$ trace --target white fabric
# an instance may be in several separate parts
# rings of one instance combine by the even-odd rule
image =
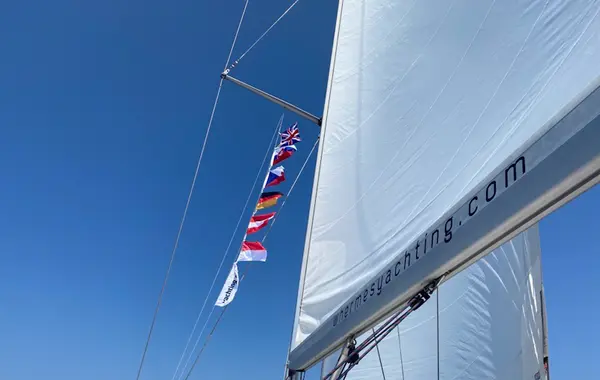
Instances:
[[[292,347],[296,347],[352,295],[438,219],[517,151],[545,132],[549,121],[600,75],[600,0],[457,0],[441,1],[419,0],[343,0],[336,51],[322,136],[323,140],[313,210],[305,253],[305,271],[300,285],[299,306]]]
[[[534,226],[449,280],[439,288],[439,380],[459,380],[536,380],[536,373],[543,374],[543,331],[540,300],[541,280],[540,247],[537,226]],[[438,380],[438,356],[437,351],[438,313],[435,292],[429,301],[405,320],[379,344],[380,353],[386,380]],[[376,350],[372,350],[348,375],[347,380],[369,380],[384,379]],[[366,333],[359,341],[365,339]]]
[[[215,304],[216,306],[223,307],[227,305],[233,301],[237,292],[239,284],[239,280],[237,262],[235,262],[232,267]]]
[[[255,261],[260,262],[265,262],[267,258],[267,251],[265,250],[242,250],[239,255],[237,261],[247,261],[251,262]]]

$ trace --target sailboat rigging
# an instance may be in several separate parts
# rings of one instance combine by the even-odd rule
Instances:
[[[454,1],[436,5],[429,1],[339,0],[323,116],[317,116],[230,75],[241,58],[221,72],[221,79],[248,90],[316,124],[321,130],[294,322],[284,379],[300,379],[307,370],[321,363],[323,380],[386,378],[387,373],[401,373],[401,379],[484,378],[503,380],[548,378],[547,327],[537,224],[542,218],[600,182],[600,39],[599,0]],[[216,305],[227,308],[240,282],[236,262]],[[414,365],[415,360],[436,357],[437,367]],[[408,356],[414,359],[412,367],[404,368]],[[275,23],[297,4],[296,0]],[[436,302],[426,302],[435,294]]]

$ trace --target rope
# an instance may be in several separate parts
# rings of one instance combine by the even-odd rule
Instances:
[[[265,242],[269,233],[274,225],[277,218],[284,206],[291,193],[314,151],[317,146],[319,139],[317,139],[302,166],[294,181],[290,187],[288,195],[280,207],[276,215],[272,220],[272,222],[261,242]],[[229,305],[226,305],[222,310],[214,324],[209,334],[208,334],[202,347],[195,359],[187,374],[183,380],[188,380],[190,375],[191,375],[207,345],[215,331]],[[250,266],[247,266],[242,274],[240,278],[240,284],[244,279]],[[214,306],[208,317],[209,320],[215,308]]]
[[[199,360],[201,355],[206,347],[212,336],[223,316],[228,305],[224,307],[212,328],[209,334],[206,339],[204,344],[196,358],[193,363],[184,380],[188,380]]]
[[[439,288],[437,288],[436,291],[436,311],[437,333],[437,380],[440,380],[440,329],[439,308]]]
[[[378,348],[378,344],[376,341],[376,349],[378,357],[380,367],[382,375],[383,380],[386,380],[386,378],[381,356],[379,346]],[[375,329],[373,329],[373,334],[375,334]]]
[[[367,347],[364,341],[355,351],[359,352],[364,349],[365,349],[364,353],[359,356],[358,360],[354,363],[348,363],[347,360],[340,364],[322,380],[332,379],[332,375],[338,368],[343,367],[349,364],[347,368],[344,369],[340,375],[339,379],[345,379],[351,369],[367,355],[371,352],[373,348],[378,347],[378,343],[382,341],[386,336],[415,310],[409,307],[401,312],[394,318],[385,323],[385,328],[379,328],[376,334],[371,341],[376,343]],[[337,378],[332,380],[338,380]]]
[[[399,349],[400,362],[401,366],[402,380],[406,380],[405,379],[404,367],[402,354],[401,337],[399,327],[398,325],[396,328],[396,329],[398,337]]]
[[[197,163],[192,182],[188,195],[186,203],[170,258],[163,282],[157,301],[152,320],[137,373],[136,380],[140,379],[141,374],[152,335],[166,286],[168,282],[170,274],[180,239],[195,186],[203,156],[206,148],[208,138],[212,125],[217,105],[219,100],[223,82],[221,77],[211,112],[205,136]],[[229,64],[231,57],[248,4],[248,0],[246,0],[243,10],[225,66],[226,68]]]
[[[364,358],[373,348],[378,347],[378,343],[382,341],[392,330],[397,328],[401,322],[407,318],[412,312],[420,308],[423,304],[429,300],[431,295],[445,279],[447,273],[430,283],[410,299],[405,307],[404,307],[391,318],[371,334],[358,346],[351,350],[355,355],[351,355],[341,362],[326,375],[322,380],[334,380],[345,379],[350,370]],[[333,376],[341,367],[342,372],[334,379]],[[358,355],[359,356],[350,362],[350,356]],[[360,353],[364,350],[364,353]]]
[[[172,380],[176,378],[183,360],[188,349],[192,338],[195,332],[200,319],[204,311],[209,298],[218,277],[222,269],[225,260],[228,254],[240,224],[244,216],[244,213],[247,208],[256,186],[262,173],[265,163],[272,153],[272,148],[278,132],[283,122],[284,116],[283,113],[278,122],[270,141],[266,152],[249,193],[241,212],[235,227],[232,233],[228,244],[205,298],[192,330],[188,338],[185,348],[181,355],[176,368],[172,376]],[[200,332],[201,337],[208,323],[208,322],[208,318]],[[191,352],[195,351],[198,341],[197,341]],[[190,359],[187,360],[183,368],[186,368]]]
[[[232,65],[226,68],[226,72],[232,69],[251,51],[270,31],[280,22],[299,1],[300,0],[295,0],[283,13],[254,43],[243,53],[240,56]]]
[[[244,19],[247,8],[249,1],[250,0],[245,0],[244,6],[236,31],[232,45],[229,52],[227,60],[225,66],[225,68],[227,68],[230,62],[235,45]]]

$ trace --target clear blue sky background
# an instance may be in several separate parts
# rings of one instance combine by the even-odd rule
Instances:
[[[57,0],[50,2],[24,0],[4,3],[0,12],[0,241],[0,379],[13,380],[133,380],[198,156],[213,97],[244,1],[89,1]],[[226,82],[173,271],[147,359],[143,380],[169,380],[242,208],[281,109]],[[281,378],[292,324],[314,163],[312,159],[268,240],[269,262],[254,265],[191,379],[235,379],[240,374],[251,380]],[[594,189],[541,222],[544,273],[548,302],[552,375],[555,380],[592,378],[600,337],[595,315],[600,309],[600,298],[594,296],[600,262],[600,250],[595,242],[599,229],[600,189]],[[320,115],[322,109],[337,2],[303,0],[237,68],[234,75]],[[251,2],[234,57],[243,51],[292,2],[263,0]],[[317,128],[301,120],[303,140],[296,155],[285,163],[291,179],[298,171],[317,136]],[[227,273],[227,267],[217,282],[218,289]]]

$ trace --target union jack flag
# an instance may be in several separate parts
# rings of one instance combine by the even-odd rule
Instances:
[[[295,123],[285,131],[281,133],[280,132],[281,140],[279,146],[289,146],[301,141],[301,139],[299,135],[299,130],[297,126],[297,123]]]

